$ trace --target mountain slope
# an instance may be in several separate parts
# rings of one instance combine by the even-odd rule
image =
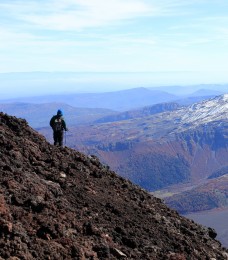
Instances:
[[[144,107],[140,109],[127,111],[125,112],[115,114],[106,116],[101,118],[97,120],[95,120],[95,123],[103,123],[119,121],[132,119],[136,118],[145,117],[149,115],[151,115],[167,111],[171,111],[176,110],[180,107],[177,103],[171,102],[169,103],[163,103],[157,104],[150,106]]]
[[[198,103],[196,103],[192,105],[187,109],[185,109],[181,119],[184,124],[191,124],[191,126],[195,126],[201,124],[205,124],[213,121],[217,121],[225,119],[227,119],[228,103],[228,94],[223,94],[225,95],[218,96],[214,98]]]
[[[0,113],[0,142],[1,148],[0,175],[0,256],[4,259],[101,259],[170,259],[208,259],[212,258],[225,259],[228,255],[228,251],[220,247],[220,243],[213,239],[216,235],[213,230],[204,228],[187,219],[179,216],[176,212],[169,209],[158,199],[151,196],[146,192],[120,177],[99,162],[97,158],[93,156],[87,157],[80,153],[67,148],[58,148],[47,143],[45,139],[28,126],[26,122]]]
[[[212,173],[208,178],[208,179],[212,179],[220,177],[224,175],[228,174],[228,166],[224,166],[226,167],[223,167],[220,169]]]
[[[179,213],[184,214],[200,211],[210,210],[216,208],[224,208],[228,207],[228,188],[227,190],[228,184],[228,176],[227,174],[221,177],[211,180],[194,188],[189,191],[186,191],[172,196],[165,199],[166,203],[171,207],[176,209]]]

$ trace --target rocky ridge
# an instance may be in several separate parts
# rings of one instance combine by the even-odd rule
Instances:
[[[48,143],[45,138],[28,126],[26,121],[0,113],[0,204],[0,259],[16,260],[49,259],[77,259],[81,260],[118,259],[143,259],[147,260],[160,259],[228,259],[228,251],[215,240],[216,234],[212,228],[206,228],[178,215],[176,211],[170,210],[160,199],[150,196],[147,192],[118,176],[106,166],[102,165],[95,156],[86,156],[72,149],[56,147]]]

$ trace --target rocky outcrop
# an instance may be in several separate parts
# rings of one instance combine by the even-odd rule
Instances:
[[[178,215],[176,211],[171,210],[158,199],[109,170],[107,166],[102,165],[95,156],[87,156],[68,148],[55,147],[46,142],[45,138],[29,127],[25,121],[0,113],[0,218],[0,259],[24,259],[28,260],[37,259],[98,259],[146,259],[227,259],[228,251],[220,246],[219,242],[215,240],[216,234],[212,229],[206,228]]]

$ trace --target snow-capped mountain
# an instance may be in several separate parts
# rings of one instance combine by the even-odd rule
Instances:
[[[228,94],[224,94],[208,100],[198,103],[192,105],[187,108],[182,110],[181,122],[186,124],[186,123],[195,125],[198,124],[205,124],[214,121],[224,120],[228,118],[227,116],[228,114]]]

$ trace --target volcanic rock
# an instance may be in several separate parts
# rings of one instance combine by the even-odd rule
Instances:
[[[23,259],[27,260],[38,259],[77,259],[81,260],[126,259],[142,259],[146,260],[161,259],[227,259],[228,251],[215,240],[215,232],[181,216],[176,212],[165,206],[161,200],[152,196],[144,190],[133,184],[129,181],[118,176],[106,166],[102,165],[95,156],[87,156],[72,149],[54,146],[48,143],[45,138],[29,127],[26,121],[0,113],[0,219],[0,259]]]

